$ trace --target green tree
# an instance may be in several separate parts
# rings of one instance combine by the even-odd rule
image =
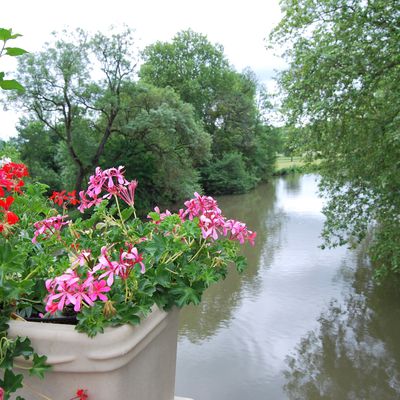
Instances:
[[[378,273],[400,272],[400,226],[398,222],[400,217],[399,175],[400,143],[399,119],[400,115],[400,5],[399,1],[375,0],[283,0],[282,4],[283,18],[270,37],[274,44],[285,48],[290,67],[280,75],[280,82],[284,97],[283,106],[288,122],[302,130],[302,150],[311,159],[322,159],[323,178],[320,189],[330,199],[325,211],[327,218],[324,235],[328,245],[344,244],[350,240],[360,241],[366,234],[371,224],[376,225],[375,243],[371,250],[378,267]]]
[[[106,165],[114,165],[118,163],[125,165],[128,173],[138,179],[139,183],[137,194],[139,198],[138,207],[145,209],[155,204],[163,205],[169,205],[193,195],[193,192],[201,190],[197,168],[210,158],[211,140],[209,134],[205,132],[201,124],[196,121],[193,106],[183,102],[172,88],[157,88],[148,84],[132,82],[124,88],[123,109],[116,120],[115,129],[119,132],[108,142],[102,163]]]
[[[215,165],[225,165],[226,160],[241,160],[236,171],[241,171],[232,179],[237,182],[230,188],[250,188],[260,179],[269,175],[264,171],[272,166],[269,161],[275,149],[263,147],[264,153],[259,151],[260,144],[265,144],[265,130],[267,126],[261,115],[268,103],[253,73],[249,69],[240,74],[230,65],[223,52],[222,46],[210,43],[206,36],[187,30],[177,34],[170,43],[158,42],[146,48],[143,53],[145,61],[140,70],[140,77],[145,81],[160,87],[173,87],[184,101],[191,104],[195,108],[196,115],[212,138],[212,159],[201,168],[204,186],[215,192],[226,192],[227,187],[217,186],[218,182],[223,183],[226,179],[213,179],[210,175],[219,175]],[[237,181],[246,177],[252,178],[238,185]],[[211,178],[214,183],[206,182]],[[261,169],[259,163],[265,163]],[[265,154],[264,161],[261,154]],[[257,166],[254,164],[257,157]]]
[[[206,36],[189,30],[179,32],[173,39],[171,43],[159,41],[147,47],[143,52],[144,63],[141,67],[139,75],[145,81],[159,87],[173,87],[179,94],[183,101],[192,104],[199,119],[211,124],[215,121],[210,120],[210,111],[215,105],[215,97],[224,81],[226,72],[230,71],[230,66],[224,55],[222,45],[210,43]]]
[[[62,35],[56,35],[55,42],[36,54],[30,54],[21,60],[18,71],[18,77],[27,90],[17,97],[19,107],[26,111],[28,123],[39,121],[45,129],[42,133],[54,135],[58,138],[60,161],[64,168],[65,175],[75,174],[73,186],[79,191],[86,176],[99,162],[106,144],[113,132],[114,123],[121,109],[122,85],[132,79],[135,67],[132,52],[133,39],[130,30],[127,29],[121,33],[112,33],[109,37],[99,32],[92,37],[80,29],[71,35],[63,31]]]

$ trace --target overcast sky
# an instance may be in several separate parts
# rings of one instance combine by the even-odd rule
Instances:
[[[195,31],[206,35],[211,42],[223,45],[225,54],[230,62],[239,71],[246,67],[250,67],[262,81],[269,84],[275,69],[281,69],[284,64],[265,48],[265,38],[273,27],[280,21],[279,0],[203,0],[199,1],[183,0],[70,0],[66,1],[54,0],[10,0],[2,4],[0,27],[11,28],[15,31],[24,35],[9,46],[19,46],[31,52],[40,50],[44,42],[50,40],[50,33],[64,28],[73,29],[80,27],[91,32],[100,31],[106,32],[111,25],[117,26],[125,24],[134,29],[139,49],[158,40],[168,41],[179,31],[190,28]],[[0,111],[0,138],[7,138],[15,134],[15,124],[18,118],[14,111]],[[8,77],[12,77],[12,71],[15,67],[15,62],[9,61],[5,57],[0,59],[0,70],[10,71]]]

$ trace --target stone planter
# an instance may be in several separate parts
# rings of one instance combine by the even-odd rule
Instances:
[[[47,356],[52,368],[45,376],[45,380],[25,375],[25,386],[15,396],[20,395],[29,400],[42,398],[34,393],[39,392],[54,400],[68,400],[74,397],[78,388],[87,389],[90,400],[128,399],[133,400],[174,400],[174,395],[177,337],[179,310],[175,309],[167,313],[156,309],[138,326],[124,326],[113,328],[106,328],[104,333],[90,339],[86,334],[76,332],[73,325],[52,324],[33,322],[10,321],[9,337],[22,336],[29,337],[36,352]],[[18,364],[25,363],[21,359]]]

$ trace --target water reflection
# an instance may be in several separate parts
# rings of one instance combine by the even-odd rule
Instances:
[[[290,399],[320,400],[324,399],[375,400],[390,400],[400,398],[400,344],[397,336],[400,326],[400,311],[397,290],[389,287],[371,287],[371,269],[366,258],[364,249],[359,250],[355,269],[352,274],[353,288],[342,305],[333,300],[328,309],[320,315],[318,328],[309,332],[301,341],[296,352],[287,358],[288,368],[285,372],[286,380],[285,391]],[[349,278],[348,267],[344,266],[342,269]]]
[[[282,373],[288,368],[285,359],[307,333],[315,328],[322,310],[327,308],[331,299],[336,297],[342,305],[343,293],[352,285],[353,274],[345,271],[355,263],[352,255],[344,248],[323,251],[319,248],[323,217],[321,213],[322,203],[317,194],[317,178],[314,174],[281,178],[269,184],[261,186],[251,193],[239,196],[225,196],[218,200],[227,217],[243,220],[258,233],[255,248],[248,246],[244,251],[249,260],[249,267],[242,276],[233,272],[222,282],[207,290],[199,307],[188,307],[181,312],[181,325],[179,333],[176,388],[176,394],[200,400],[266,400],[287,399],[292,379]],[[296,373],[296,362],[292,371]],[[287,393],[283,388],[287,382]],[[293,389],[293,399],[297,392]]]
[[[192,342],[197,343],[211,336],[222,327],[227,327],[232,317],[232,313],[240,301],[242,291],[251,286],[253,295],[257,295],[261,288],[261,283],[257,276],[260,257],[264,259],[263,263],[269,263],[273,255],[273,249],[277,247],[276,239],[280,237],[279,233],[280,219],[275,217],[275,223],[269,224],[268,229],[265,222],[269,215],[273,213],[276,200],[275,182],[268,185],[261,185],[250,194],[235,196],[222,196],[217,200],[226,217],[246,221],[249,228],[257,232],[257,239],[254,247],[247,245],[242,250],[248,261],[248,267],[243,274],[238,274],[233,268],[224,281],[214,285],[205,292],[200,306],[189,306],[181,313],[180,334]]]
[[[297,174],[289,174],[284,181],[284,184],[287,192],[292,194],[295,195],[299,195],[301,191],[301,176],[303,175]]]

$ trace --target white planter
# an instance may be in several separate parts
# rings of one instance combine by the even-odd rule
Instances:
[[[92,339],[74,330],[74,326],[68,325],[32,322],[10,321],[9,337],[14,337],[18,335],[29,337],[36,352],[48,356],[48,362],[52,367],[43,380],[25,375],[26,386],[16,393],[30,400],[42,398],[34,394],[30,387],[54,400],[68,400],[74,397],[77,389],[88,389],[89,400],[109,400],[113,399],[136,400],[174,400],[177,335],[179,311],[175,309],[167,313],[156,309],[139,326],[133,327],[127,325],[115,328],[106,328],[104,334],[99,334]]]

